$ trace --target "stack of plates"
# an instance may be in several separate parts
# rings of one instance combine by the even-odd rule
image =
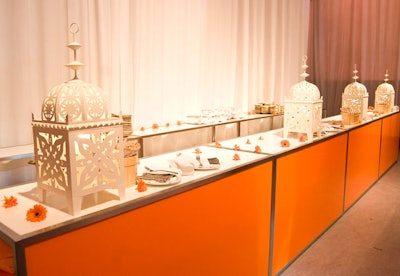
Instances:
[[[128,136],[132,134],[133,130],[132,128],[131,115],[122,115],[123,123],[123,134],[124,136]]]
[[[131,115],[121,115],[121,117],[123,121],[123,136],[126,136],[124,137],[131,135],[133,131],[131,117],[133,116]],[[120,115],[114,114],[112,114],[112,117],[120,117]]]

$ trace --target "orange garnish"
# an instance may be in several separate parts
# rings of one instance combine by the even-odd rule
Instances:
[[[219,142],[215,142],[215,146],[218,148],[221,148],[222,147],[220,143]]]
[[[141,179],[140,178],[137,182],[137,189],[139,192],[143,192],[147,190],[147,186],[143,180]]]
[[[240,146],[236,144],[234,146],[234,150],[240,151],[238,150],[240,150]]]
[[[143,127],[141,127],[140,130],[143,131],[146,129]]]
[[[233,160],[237,161],[240,160],[240,156],[236,153],[235,155],[234,153]]]
[[[35,204],[34,206],[27,211],[26,216],[26,220],[33,222],[37,222],[41,221],[45,219],[47,215],[47,210],[43,205],[39,204]]]
[[[9,208],[17,205],[18,204],[17,199],[13,196],[9,196],[11,197],[4,196],[3,202],[4,200],[3,207],[5,208]]]
[[[261,147],[257,145],[255,148],[255,153],[261,153],[262,151],[261,152]]]
[[[251,143],[249,139],[247,139],[246,144],[251,144]]]
[[[155,123],[152,125],[152,129],[158,129],[159,127],[159,125]]]

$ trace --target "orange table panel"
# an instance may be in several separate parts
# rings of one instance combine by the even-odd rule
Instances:
[[[272,165],[271,161],[205,185],[88,226],[29,246],[25,250],[28,275],[142,275],[267,275],[268,271]]]
[[[392,165],[397,161],[399,152],[399,146],[400,124],[400,113],[398,113],[382,119],[382,125],[381,150],[379,168],[379,176],[382,176],[390,167]]]
[[[276,178],[275,212],[272,274],[274,275],[292,260],[342,214],[343,208],[347,134],[343,134],[323,142],[286,156],[277,159]]]
[[[349,207],[374,183],[378,178],[380,147],[380,137],[382,120],[379,120],[350,131],[349,134],[346,181],[345,198],[345,210]]]

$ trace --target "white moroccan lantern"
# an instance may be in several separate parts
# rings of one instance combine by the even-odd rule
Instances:
[[[394,88],[391,84],[387,83],[389,74],[386,71],[384,82],[378,86],[375,92],[375,104],[374,108],[376,113],[379,114],[385,114],[391,112],[394,106],[394,102],[395,92]]]
[[[320,96],[320,92],[317,86],[306,81],[305,78],[309,75],[305,72],[308,67],[306,64],[307,57],[304,57],[302,67],[304,71],[301,75],[303,81],[300,82],[292,86],[290,90],[290,98],[285,99],[284,108],[284,136],[287,137],[290,132],[307,134],[308,140],[312,140],[315,132],[318,138],[321,136],[322,106],[322,97]]]
[[[101,191],[108,188],[118,188],[120,200],[125,196],[124,173],[124,147],[122,119],[109,117],[103,92],[99,87],[77,79],[77,70],[81,68],[83,64],[75,60],[66,66],[74,70],[75,77],[71,80],[54,87],[43,101],[41,121],[32,119],[35,159],[40,202],[46,200],[46,191],[50,191],[66,197],[68,206],[68,213],[75,215],[79,213],[83,196]],[[74,51],[74,58],[76,59],[76,50],[82,46],[74,41],[67,46]],[[74,23],[69,27],[74,39],[79,30],[79,26]]]
[[[362,84],[356,81],[359,77],[357,75],[358,72],[355,65],[353,80],[354,78],[354,82],[349,84],[346,86],[342,95],[342,108],[341,106],[343,124],[347,125],[356,124],[366,119],[367,115],[368,107],[368,93],[366,87]],[[349,118],[347,121],[347,116]]]

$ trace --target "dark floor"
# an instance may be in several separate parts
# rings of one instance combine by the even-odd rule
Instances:
[[[283,272],[280,276],[317,276],[321,275],[326,276],[350,276],[354,275],[367,276],[383,276],[400,275],[400,160],[353,206],[326,232],[293,263]]]

